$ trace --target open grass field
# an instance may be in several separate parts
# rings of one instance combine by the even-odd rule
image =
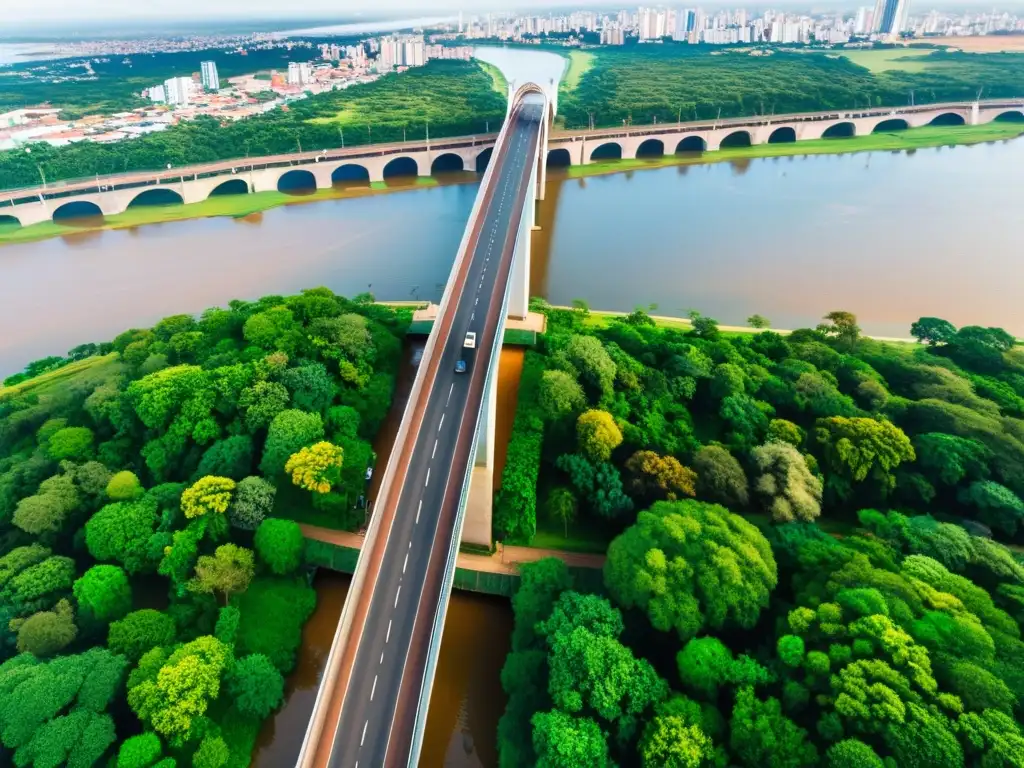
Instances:
[[[94,386],[116,375],[122,368],[118,354],[112,353],[108,355],[91,357],[72,363],[56,370],[50,371],[18,384],[8,387],[0,386],[0,396],[22,394],[31,391],[34,395],[44,396],[51,393],[73,378],[79,382],[87,381],[92,382]]]
[[[477,60],[477,64],[490,76],[493,82],[493,86],[495,91],[505,97],[508,92],[508,84],[507,80],[499,68],[489,63]]]
[[[841,50],[837,51],[840,55],[854,63],[867,69],[873,73],[878,73],[888,71],[921,72],[940,66],[928,61],[933,51],[928,49],[920,48],[903,48],[899,49],[869,50]]]
[[[562,82],[562,88],[569,91],[575,90],[579,84],[581,79],[592,66],[596,58],[594,54],[582,51],[572,51],[568,53],[569,65]]]

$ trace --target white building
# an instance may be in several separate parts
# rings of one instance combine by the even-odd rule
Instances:
[[[293,86],[302,86],[312,82],[312,66],[307,62],[289,62],[287,78],[288,85]]]
[[[201,63],[201,81],[204,88],[209,91],[220,91],[220,86],[219,77],[216,62],[212,61],[205,61]]]
[[[165,92],[165,99],[167,104],[174,106],[183,106],[188,104],[193,93],[194,87],[194,82],[191,78],[183,77],[179,77],[166,80],[163,87]]]
[[[155,103],[165,103],[167,100],[165,87],[162,84],[148,88],[148,96],[151,101]]]

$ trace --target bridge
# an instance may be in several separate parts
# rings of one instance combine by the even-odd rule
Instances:
[[[310,768],[370,768],[417,765],[463,524],[471,509],[490,511],[494,457],[494,432],[499,356],[506,316],[523,317],[527,314],[530,247],[536,200],[543,184],[545,150],[554,110],[541,87],[529,83],[511,95],[508,118],[495,140],[493,156],[484,176],[405,410],[336,633],[298,764]],[[476,334],[476,348],[470,357],[463,344],[469,332]],[[455,371],[458,360],[469,362],[465,373]]]
[[[244,158],[183,168],[103,176],[0,192],[0,223],[13,220],[25,227],[78,211],[78,215],[116,215],[135,205],[157,202],[196,203],[215,195],[275,191],[290,187],[329,188],[336,184],[369,184],[400,176],[426,176],[443,171],[473,171],[483,173],[491,159],[497,136],[487,135],[363,146],[258,158]],[[979,101],[896,107],[885,107],[636,126],[607,129],[551,132],[544,165],[583,165],[606,159],[648,157],[690,151],[714,151],[725,147],[855,136],[940,123],[978,125],[1007,117],[1024,118],[1024,99],[992,99]]]

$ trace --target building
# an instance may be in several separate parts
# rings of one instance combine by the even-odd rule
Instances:
[[[287,84],[290,86],[302,86],[312,82],[312,66],[307,62],[290,62],[288,67]]]
[[[876,0],[873,18],[873,31],[882,35],[896,35],[906,29],[909,12],[909,0]]]
[[[165,103],[167,100],[165,87],[162,85],[159,85],[148,88],[147,92],[148,98],[155,103]]]
[[[203,88],[209,91],[220,91],[220,84],[216,62],[212,61],[201,62],[201,81]]]
[[[173,106],[184,106],[188,104],[193,93],[194,86],[194,82],[191,78],[181,77],[166,80],[163,86],[166,103]]]
[[[390,71],[396,67],[414,67],[423,66],[427,59],[425,42],[423,36],[394,36],[387,38],[381,38],[379,42],[378,70],[384,72]]]

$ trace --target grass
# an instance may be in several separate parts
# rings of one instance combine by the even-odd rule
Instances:
[[[489,63],[477,60],[477,64],[492,78],[494,90],[498,93],[507,98],[508,90],[508,83],[506,78],[498,67]]]
[[[870,151],[896,151],[958,145],[967,145],[1015,138],[1024,133],[1024,125],[1017,123],[993,123],[980,126],[929,126],[899,131],[839,139],[823,139],[720,149],[716,151],[683,155],[667,155],[662,158],[627,160],[605,160],[581,166],[572,166],[564,171],[569,178],[580,178],[657,167],[704,164],[763,157],[775,157],[799,155],[841,154]]]
[[[848,50],[836,51],[841,55],[855,64],[864,67],[873,73],[889,71],[922,72],[942,65],[924,60],[934,52],[930,49],[905,48],[907,49],[858,50]]]
[[[539,515],[537,523],[537,530],[529,545],[532,548],[549,549],[572,552],[594,554],[604,554],[607,550],[612,537],[608,536],[605,532],[599,529],[588,528],[578,525],[569,525],[567,536],[563,526],[555,522],[550,521]]]
[[[32,391],[38,394],[46,394],[57,386],[64,383],[68,379],[88,376],[94,380],[107,379],[119,371],[121,365],[118,361],[117,352],[104,356],[97,356],[88,358],[40,375],[10,387],[0,387],[0,396],[18,394]]]
[[[562,82],[563,89],[567,91],[574,91],[578,86],[582,78],[593,65],[596,58],[594,54],[581,51],[572,51],[568,53],[569,65]]]

